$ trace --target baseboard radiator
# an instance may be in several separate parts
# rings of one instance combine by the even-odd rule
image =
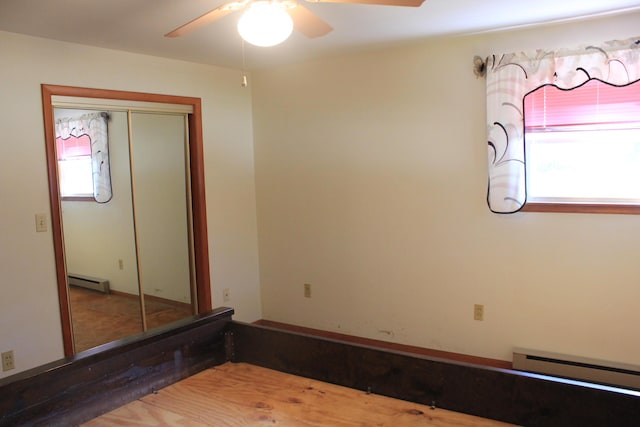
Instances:
[[[596,383],[636,389],[640,389],[640,366],[567,355],[535,350],[516,348],[513,352],[513,368],[518,370],[586,381]]]
[[[80,287],[89,289],[105,293],[109,293],[109,280],[94,277],[75,274],[70,273],[68,276],[68,284],[72,286]]]

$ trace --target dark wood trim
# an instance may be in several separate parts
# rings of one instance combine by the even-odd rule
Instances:
[[[349,343],[233,321],[228,324],[231,361],[247,363],[391,397],[501,421],[528,426],[554,427],[577,426],[635,426],[640,418],[640,392],[540,375],[421,356]]]
[[[434,357],[448,360],[468,363],[505,369],[512,369],[512,362],[495,359],[474,356],[444,351],[377,340],[327,331],[304,327],[262,319],[254,322],[254,324],[268,327],[278,329],[338,340],[361,345],[419,355],[423,356]]]
[[[547,203],[527,202],[521,210],[523,212],[580,213],[609,214],[640,214],[640,205],[606,204],[580,204],[558,203]]]
[[[210,274],[206,217],[206,206],[204,176],[204,160],[201,98],[101,89],[41,84],[44,124],[51,210],[51,216],[62,331],[65,357],[73,354],[73,340],[70,314],[63,240],[61,207],[55,145],[55,132],[52,102],[52,96],[65,96],[87,98],[116,99],[131,101],[137,101],[189,105],[193,107],[193,114],[189,114],[190,150],[194,247],[194,263],[196,279],[197,311],[203,313],[210,311],[212,307],[210,284]]]
[[[55,362],[0,380],[0,426],[33,425],[62,426],[77,425],[212,366],[226,362],[225,343],[225,327],[231,320],[233,309],[221,308],[208,313],[177,322],[169,326],[101,346]]]
[[[540,375],[446,360],[378,348],[232,321],[233,309],[221,308],[211,313],[177,322],[170,326],[104,345],[65,359],[0,380],[0,426],[29,425],[77,425],[200,371],[227,361],[242,362],[386,396],[501,421],[534,427],[595,426],[634,426],[640,418],[640,392]]]

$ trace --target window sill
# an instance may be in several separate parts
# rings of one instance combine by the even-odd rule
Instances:
[[[567,213],[584,213],[607,214],[640,214],[640,205],[629,205],[585,204],[555,203],[547,203],[527,202],[520,212],[544,212]]]
[[[92,196],[62,196],[61,199],[63,201],[84,201],[95,202],[95,198]]]

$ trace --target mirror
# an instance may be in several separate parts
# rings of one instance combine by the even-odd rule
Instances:
[[[65,354],[69,355],[181,319],[211,309],[204,200],[200,99],[43,85],[43,100],[52,211],[52,220]],[[110,196],[99,198],[92,194],[68,195],[60,178],[69,174],[64,163],[72,158],[61,158],[61,141],[70,135],[55,129],[57,124],[97,114],[108,116],[108,168],[110,172]]]
[[[190,198],[187,179],[189,170],[187,151],[188,145],[186,115],[170,114],[131,113],[131,167],[134,186],[135,226],[137,237],[140,293],[143,297],[143,323],[148,330],[194,314],[192,307],[191,228],[189,218],[188,202]]]
[[[60,179],[62,224],[64,236],[64,248],[70,303],[74,352],[78,352],[143,331],[141,305],[137,270],[129,148],[127,113],[121,111],[97,112],[89,110],[54,108],[57,162]],[[64,143],[74,148],[74,139],[89,144],[95,141],[86,134],[88,125],[81,124],[92,119],[96,115],[105,115],[109,150],[109,164],[111,180],[111,198],[105,201],[94,199],[92,179],[91,159],[88,159],[89,167],[87,172],[72,164],[85,162],[83,157],[91,157],[91,150],[78,149],[72,150],[60,148]],[[82,181],[90,183],[83,186]]]

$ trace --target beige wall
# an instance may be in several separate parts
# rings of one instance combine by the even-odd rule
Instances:
[[[0,155],[0,351],[14,350],[16,370],[0,373],[2,377],[60,358],[63,354],[51,232],[36,233],[34,213],[46,213],[50,222],[40,87],[44,83],[202,97],[208,224],[213,307],[222,305],[222,288],[229,288],[237,319],[251,321],[261,317],[258,271],[251,113],[251,93],[240,87],[239,71],[64,43],[0,32],[0,127],[2,134]]]
[[[519,346],[640,364],[640,342],[638,336],[640,289],[639,216],[522,213],[502,216],[490,213],[486,203],[487,171],[487,146],[485,134],[485,81],[472,75],[472,56],[542,48],[569,47],[638,35],[639,13],[600,20],[538,29],[435,40],[399,48],[299,64],[253,73],[253,97],[258,221],[263,314],[268,319],[373,338],[511,361],[512,347]],[[473,303],[485,304],[485,321],[473,321]],[[303,283],[312,283],[312,299],[303,298]]]

